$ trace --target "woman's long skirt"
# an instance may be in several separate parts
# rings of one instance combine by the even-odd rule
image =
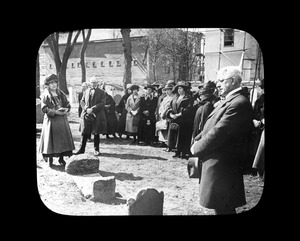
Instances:
[[[75,148],[73,139],[71,131],[68,120],[66,115],[61,116],[57,115],[53,117],[48,117],[45,113],[44,117],[40,141],[39,152],[45,157],[71,156],[72,152]]]

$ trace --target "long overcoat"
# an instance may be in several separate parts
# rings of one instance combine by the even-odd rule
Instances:
[[[43,155],[48,157],[68,156],[72,155],[72,152],[75,148],[71,131],[67,117],[67,115],[56,115],[54,111],[61,107],[68,108],[69,112],[71,107],[69,102],[65,93],[59,89],[56,90],[58,95],[57,99],[53,97],[50,93],[48,89],[45,89],[41,96],[41,109],[44,114],[45,112],[42,128],[41,136],[40,141],[39,150]]]
[[[107,130],[107,124],[105,114],[104,112],[104,108],[106,100],[106,95],[105,91],[101,90],[100,88],[96,88],[93,96],[91,93],[92,88],[88,88],[84,93],[83,98],[82,96],[81,103],[84,105],[82,109],[80,125],[80,129],[83,135],[84,134],[88,134],[86,135],[92,134],[96,135],[97,134],[106,134]],[[91,134],[90,132],[90,128],[87,128],[87,124],[84,120],[84,114],[85,116],[87,108],[92,108],[92,112],[96,115],[96,119],[92,126]]]
[[[246,204],[244,186],[243,180],[242,163],[245,157],[248,140],[252,126],[253,111],[249,100],[239,90],[217,106],[207,118],[202,132],[195,138],[194,149],[194,154],[200,158],[203,162],[200,183],[200,205],[213,209],[220,209],[228,207],[235,208]]]
[[[106,119],[107,125],[107,135],[114,134],[118,131],[118,121],[116,115],[115,106],[115,102],[112,96],[106,93],[106,97],[105,112]]]
[[[133,98],[133,94],[131,94],[128,98],[125,107],[127,111],[126,118],[126,120],[125,131],[129,133],[133,133],[137,134],[138,130],[139,123],[140,117],[139,108],[140,110],[140,96],[138,95],[136,99]],[[134,116],[131,111],[137,111],[137,112]]]
[[[192,131],[193,121],[193,112],[192,107],[193,101],[192,97],[188,94],[184,94],[186,95],[180,100],[178,100],[179,96],[180,95],[175,95],[171,101],[170,104],[170,109],[166,111],[166,115],[169,120],[171,119],[170,116],[171,113],[177,114],[179,113],[183,114],[181,116],[173,120],[170,121],[173,123],[177,123],[179,126],[179,134],[177,146],[177,150],[181,152],[181,151],[186,153],[189,152],[189,147],[190,147]]]

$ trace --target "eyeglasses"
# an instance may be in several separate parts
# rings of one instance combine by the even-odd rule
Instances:
[[[229,77],[231,78],[223,79],[217,80],[222,83],[223,82],[230,79],[234,79],[234,77]]]

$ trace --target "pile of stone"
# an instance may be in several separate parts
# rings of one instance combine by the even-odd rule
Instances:
[[[116,191],[115,193],[116,183],[115,176],[102,177],[99,173],[99,169],[100,161],[98,157],[88,154],[78,154],[80,155],[75,155],[69,158],[65,167],[65,172],[73,176],[72,177],[74,181],[81,191],[82,195],[86,198],[96,202],[100,202],[107,203],[112,201],[116,199]],[[159,192],[155,189],[151,187],[147,188],[144,188],[137,192],[136,198],[129,198],[127,201],[128,211],[128,215],[163,215],[163,208],[164,194],[163,192]]]

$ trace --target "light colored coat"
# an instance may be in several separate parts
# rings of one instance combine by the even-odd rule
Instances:
[[[137,133],[138,131],[138,130],[140,115],[139,111],[140,107],[140,103],[141,97],[138,95],[136,99],[134,101],[133,94],[131,94],[128,98],[125,107],[127,111],[126,118],[126,120],[125,131],[131,133]],[[133,111],[137,111],[137,114],[134,115],[130,112]]]

